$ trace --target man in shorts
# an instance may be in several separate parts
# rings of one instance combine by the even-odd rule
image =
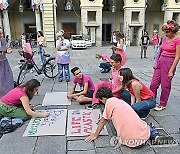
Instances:
[[[73,72],[74,78],[73,83],[72,90],[68,92],[67,97],[69,99],[74,99],[81,104],[90,103],[92,102],[93,92],[94,94],[95,87],[93,82],[89,76],[85,74],[82,74],[79,68],[77,67],[75,67],[71,69],[72,74]],[[80,90],[79,92],[75,91],[77,84],[80,86]]]

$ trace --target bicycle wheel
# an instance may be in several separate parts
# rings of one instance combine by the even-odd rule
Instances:
[[[58,67],[56,61],[54,57],[50,58],[46,61],[44,68],[44,72],[45,76],[47,76],[49,78],[55,78],[58,74]]]
[[[18,85],[22,84],[24,81],[26,82],[28,80],[25,81],[25,76],[26,78],[27,73],[31,72],[30,71],[30,69],[28,69],[28,61],[27,61],[21,66],[20,71],[18,76],[17,83]]]

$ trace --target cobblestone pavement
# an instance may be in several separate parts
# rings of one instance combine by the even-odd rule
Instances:
[[[159,153],[163,154],[166,153],[175,154],[180,153],[180,148],[179,144],[175,146],[163,147],[150,147],[147,143],[147,145],[140,149],[133,149],[122,146],[114,148],[110,143],[111,137],[115,136],[116,133],[112,124],[110,120],[107,125],[109,136],[100,136],[98,139],[91,143],[85,143],[84,140],[85,137],[77,137],[57,136],[28,137],[23,137],[23,134],[28,124],[28,120],[24,125],[15,131],[11,133],[4,135],[0,140],[0,153],[7,154],[53,154],[62,153],[74,154],[79,153],[83,154],[106,153],[122,153],[126,154],[131,153],[149,153],[147,154]],[[152,122],[158,127],[162,127],[171,135],[172,135],[177,142],[180,143],[180,136],[179,132],[180,124],[180,69],[178,66],[177,72],[173,80],[172,92],[166,109],[160,112],[151,111],[150,117],[146,120],[148,123]],[[100,48],[94,47],[88,48],[85,50],[71,50],[71,58],[72,60],[71,67],[76,66],[80,67],[82,72],[90,75],[96,84],[101,78],[108,78],[110,74],[100,74],[98,67],[99,62],[95,57],[95,53],[105,53],[111,56],[110,46],[105,46]],[[153,71],[152,66],[152,62],[153,48],[151,45],[148,49],[147,54],[148,59],[140,59],[140,47],[128,47],[126,52],[127,54],[127,62],[126,66],[131,68],[136,77],[143,81],[148,87],[151,80]],[[61,83],[56,79],[54,80],[48,78],[43,75],[36,76],[36,73],[29,73],[29,78],[37,78],[42,84],[39,91],[39,94],[32,99],[32,104],[37,104],[42,103],[44,97],[46,92],[56,91],[60,91],[62,92],[71,89],[71,85],[72,81],[67,85],[65,81]],[[8,55],[8,58],[14,73],[14,78],[16,81],[19,71],[19,67],[17,63],[20,58],[16,50],[14,50],[12,54]],[[85,109],[85,105],[80,105],[73,101],[71,106],[63,106],[60,108],[75,109]],[[39,62],[39,55],[35,55],[35,61]],[[47,52],[53,54],[54,49],[48,49]]]

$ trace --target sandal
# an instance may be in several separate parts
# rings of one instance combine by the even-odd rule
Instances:
[[[153,109],[156,111],[161,111],[165,109],[167,107],[161,106],[157,106]]]

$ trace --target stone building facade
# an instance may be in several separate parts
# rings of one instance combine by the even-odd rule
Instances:
[[[34,39],[36,31],[43,31],[49,45],[53,47],[56,37],[56,32],[60,30],[60,29],[64,29],[66,33],[66,37],[69,38],[73,34],[82,34],[86,38],[91,39],[94,45],[99,46],[110,42],[112,32],[116,30],[125,33],[126,43],[128,46],[133,45],[138,45],[143,31],[144,30],[148,31],[151,38],[154,29],[158,30],[162,35],[161,26],[166,20],[173,19],[180,23],[180,0],[9,0],[9,7],[6,9],[1,9],[0,26],[4,26],[5,35],[9,35],[12,40],[20,39],[20,35],[24,32],[29,35],[33,34]],[[20,3],[24,7],[22,8],[20,7]],[[4,0],[0,0],[3,2]]]

